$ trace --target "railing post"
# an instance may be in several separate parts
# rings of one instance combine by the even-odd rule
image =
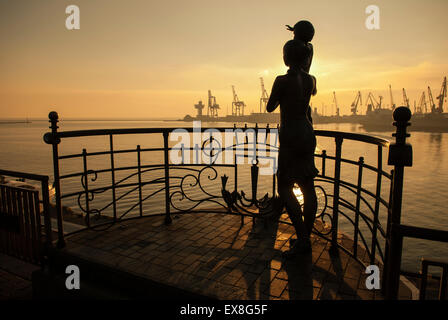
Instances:
[[[338,135],[335,139],[336,147],[335,162],[334,185],[333,209],[332,232],[332,243],[333,249],[337,247],[338,223],[339,198],[340,182],[341,160],[342,146],[343,138]]]
[[[115,172],[114,155],[114,151],[113,136],[111,133],[109,136],[110,152],[111,172],[111,178],[112,196],[113,200],[112,204],[113,210],[113,218],[115,222],[117,219],[117,206],[116,199]]]
[[[377,177],[376,192],[374,212],[374,216],[372,228],[372,243],[370,261],[371,265],[375,264],[375,260],[377,241],[377,233],[379,221],[379,210],[381,194],[382,166],[382,159],[383,161],[382,152],[382,146],[378,146],[377,153]]]
[[[447,265],[443,265],[445,266],[442,266],[442,272],[440,281],[439,294],[439,300],[446,300],[447,288],[448,284],[447,283],[448,271],[448,267]]]
[[[49,248],[52,247],[52,238],[51,217],[50,211],[49,196],[48,181],[48,177],[44,178],[46,179],[41,180],[42,195],[43,209],[44,213],[44,217],[45,233],[46,233],[45,240],[46,241],[45,246],[45,254],[47,254]]]
[[[394,166],[394,173],[392,179],[393,186],[392,193],[392,197],[390,221],[391,230],[388,241],[390,245],[389,256],[387,260],[388,266],[386,267],[388,280],[385,288],[386,298],[396,300],[398,297],[401,262],[403,238],[399,231],[401,220],[402,199],[404,170],[404,166],[412,166],[412,146],[406,143],[406,138],[410,136],[406,132],[407,126],[410,126],[411,112],[407,107],[399,107],[394,110],[393,117],[395,121],[393,124],[396,128],[396,133],[392,135],[396,137],[396,142],[389,147],[389,153],[388,164]]]
[[[138,177],[139,195],[139,212],[141,218],[143,216],[142,197],[142,190],[141,163],[141,146],[139,145],[137,145],[137,154],[138,172]]]
[[[44,134],[44,141],[48,144],[52,144],[53,154],[54,178],[55,198],[56,206],[56,210],[58,230],[58,238],[57,247],[61,248],[65,247],[64,233],[63,228],[63,219],[62,212],[61,195],[59,173],[59,167],[58,144],[60,143],[60,139],[57,134],[58,124],[58,116],[57,112],[53,111],[49,113],[49,118],[51,133]]]
[[[258,181],[258,175],[259,171],[258,164],[258,159],[257,162],[251,165],[251,181],[252,197],[251,199],[253,203],[255,203],[257,199]]]
[[[358,163],[358,179],[357,186],[355,214],[355,218],[354,227],[355,227],[354,234],[353,254],[355,258],[357,258],[358,250],[358,243],[359,225],[360,207],[362,187],[362,178],[364,161],[364,157],[360,157]]]
[[[426,260],[422,259],[421,272],[420,271],[421,276],[421,280],[419,294],[419,300],[425,300],[426,296],[427,279],[428,275],[428,264]]]
[[[163,131],[164,145],[164,158],[165,180],[165,205],[166,211],[165,220],[165,224],[171,224],[172,220],[170,214],[170,191],[169,170],[169,147],[168,142],[169,132],[166,130]]]
[[[321,174],[324,178],[326,174],[326,159],[327,155],[326,154],[326,150],[322,150],[322,172]]]
[[[273,167],[272,184],[272,194],[274,198],[276,195],[276,179],[277,159],[279,158],[275,157],[274,156],[273,162],[272,169]],[[269,138],[271,142],[272,140],[271,136],[272,132],[272,129],[269,128],[269,124],[267,124],[266,127],[266,138],[265,145],[267,150],[267,140],[269,134]],[[271,143],[269,143],[269,157],[272,157],[272,153],[273,153],[272,149],[273,147]],[[276,155],[278,155],[278,151],[277,150]],[[275,141],[275,146],[277,145]]]
[[[390,240],[391,228],[392,205],[393,183],[394,170],[391,170],[391,172],[390,176],[391,176],[389,196],[389,201],[387,217],[387,225],[386,230],[384,260],[383,275],[382,280],[382,284],[381,289],[384,296],[385,294],[388,281],[388,277],[389,273],[388,269],[390,265],[389,261],[390,245],[389,238]]]
[[[85,219],[87,227],[90,228],[90,209],[89,200],[88,181],[88,174],[89,174],[87,166],[87,152],[85,148],[84,148],[82,152],[83,160],[83,167],[84,183],[85,203],[86,218]]]

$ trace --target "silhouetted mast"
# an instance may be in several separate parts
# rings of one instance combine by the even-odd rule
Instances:
[[[376,100],[371,92],[370,91],[367,100],[367,113],[368,113],[374,110],[379,110],[381,109],[382,99],[384,97],[380,96],[379,97],[379,102]],[[370,104],[368,103],[370,100]]]
[[[353,103],[351,105],[351,109],[352,115],[357,115],[358,108],[358,104],[361,105],[362,105],[362,102],[361,93],[359,90],[358,92]]]
[[[396,107],[396,106],[393,101],[393,96],[392,92],[391,85],[389,85],[390,97],[391,104],[391,108],[393,111]]]
[[[269,99],[269,97],[267,92],[265,89],[264,82],[262,77],[260,77],[261,85],[261,90],[262,92],[260,100],[260,113],[265,112],[266,112],[266,106]]]
[[[403,88],[403,101],[404,105],[408,108],[410,108],[409,101],[409,100],[406,93],[405,88]]]
[[[338,116],[339,118],[340,112],[339,114],[339,109],[337,103],[336,95],[334,91],[333,93],[333,100],[336,110],[336,116]]]
[[[435,98],[439,100],[437,111],[439,113],[443,113],[443,108],[444,98],[446,101],[447,93],[447,80],[445,76],[444,78],[440,93],[440,95]]]
[[[243,116],[244,114],[244,110],[245,106],[246,106],[244,102],[239,100],[234,87],[232,84],[233,97],[232,108],[232,115],[235,116]]]
[[[216,102],[216,97],[211,95],[211,90],[208,90],[208,104],[207,115],[211,117],[218,117],[218,109],[220,109],[218,104]]]
[[[426,114],[427,112],[427,105],[426,100],[425,91],[423,91],[421,96],[419,102],[417,109],[417,113],[423,113],[423,109]]]
[[[374,110],[375,110],[375,102],[371,92],[369,92],[366,103],[367,105],[366,115],[367,114],[368,114]],[[370,104],[369,102],[370,100]]]
[[[430,87],[428,85],[428,98],[431,109],[431,113],[435,113],[436,112],[436,108],[433,97]]]

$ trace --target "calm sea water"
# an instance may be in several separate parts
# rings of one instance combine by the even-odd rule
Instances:
[[[448,211],[446,199],[446,188],[448,181],[448,133],[411,132],[410,142],[413,146],[414,155],[412,167],[405,170],[402,222],[411,225],[448,230]],[[47,121],[35,121],[27,124],[0,124],[0,169],[21,171],[52,176],[52,159],[51,146],[45,144],[42,139],[43,134],[49,130]],[[420,268],[420,257],[443,259],[448,257],[448,246],[437,242],[405,239],[402,267],[407,270],[416,271]],[[190,127],[192,123],[153,121],[62,121],[59,129],[63,131],[92,129],[146,127]],[[84,147],[89,152],[106,150],[109,142],[108,137],[89,137],[64,140],[60,147],[61,154],[81,153]],[[163,146],[162,135],[127,135],[114,138],[115,149],[134,149],[139,143],[142,148]],[[356,160],[361,156],[365,157],[366,162],[376,166],[376,147],[357,142],[344,141],[343,146],[343,157]],[[351,124],[314,125],[316,129],[343,131],[347,132],[366,133],[359,125]],[[82,160],[78,158],[71,160],[65,160],[61,168],[62,175],[82,171]],[[89,169],[109,168],[110,164],[109,157],[89,158]],[[116,155],[115,167],[135,165],[135,154]],[[149,154],[142,153],[142,164],[162,163],[163,152],[154,152]],[[327,138],[318,138],[318,150],[326,150],[329,155],[334,154],[334,140]],[[153,209],[164,204],[164,195],[160,193],[150,198],[145,204],[145,209]],[[81,186],[79,177],[65,181],[63,185],[63,192],[79,191]],[[250,194],[248,165],[239,176],[239,189],[244,189]],[[260,191],[259,196],[272,191],[272,183],[268,176],[260,177]],[[356,184],[356,169],[343,165],[342,176]],[[365,173],[365,188],[375,191],[376,176]],[[110,179],[100,175],[96,181],[91,183],[96,187],[110,183]],[[391,132],[371,132],[367,133],[393,141]],[[128,207],[136,200],[135,196],[120,202],[118,209]],[[209,186],[211,191],[219,194],[220,181],[219,177]],[[147,172],[145,178],[149,180],[161,176],[162,172]],[[383,150],[383,163],[385,170],[389,172],[392,168],[387,165],[387,150]],[[63,204],[76,208],[78,206],[76,197],[68,200]],[[389,185],[385,181],[382,196],[388,201]],[[225,123],[203,123],[203,127],[224,126],[231,126]],[[98,207],[102,207],[101,203],[107,195],[97,195]],[[350,225],[341,219],[341,227],[351,229]],[[127,173],[117,173],[116,179],[126,178]],[[330,176],[332,168],[330,164],[327,169]],[[385,223],[383,209],[381,221]],[[228,186],[233,186],[233,181],[229,180]],[[110,212],[111,207],[107,207],[104,212]],[[342,192],[342,196],[351,197]],[[144,197],[152,192],[147,191]],[[320,161],[316,160],[319,168]]]

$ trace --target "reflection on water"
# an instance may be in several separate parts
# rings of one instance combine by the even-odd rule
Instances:
[[[440,156],[442,156],[442,157],[444,156],[439,154],[443,152],[443,151],[441,148],[442,144],[442,140],[443,134],[441,133],[430,133],[429,136],[429,143],[428,145],[430,149],[432,145],[436,152],[434,152],[433,157],[434,155],[434,159],[436,159]]]
[[[448,133],[437,133],[411,132],[411,136],[408,141],[413,145],[413,167],[405,169],[405,178],[402,220],[404,224],[448,230],[448,212],[446,202],[446,198],[448,175],[448,162],[445,155],[448,148]],[[43,143],[42,135],[49,130],[47,121],[34,121],[29,124],[16,124],[0,125],[0,168],[9,170],[22,171],[52,176],[52,158],[50,146]],[[422,256],[429,258],[443,258],[448,256],[448,248],[438,243],[429,243],[418,240],[405,240],[405,251],[402,265],[404,269],[415,271],[419,269],[419,261]],[[142,127],[191,127],[193,123],[175,122],[132,122],[104,121],[100,122],[88,121],[78,121],[74,122],[62,121],[60,125],[60,130],[73,130]],[[376,148],[365,144],[344,142],[342,147],[343,157],[358,160],[359,155],[365,156],[367,162],[376,165]],[[78,141],[71,147],[62,143],[61,148],[66,153],[80,152],[84,146],[90,151],[104,149],[108,139],[85,138]],[[117,137],[116,141],[117,145],[135,148],[137,144],[146,145],[152,143],[162,145],[162,137],[150,138],[146,135],[138,137],[134,135],[126,137]],[[366,133],[358,124],[316,124],[315,129],[328,130],[337,130],[349,132]],[[318,137],[318,152],[324,149],[330,154],[334,154],[334,141],[327,141]],[[368,134],[392,140],[392,127],[390,132],[373,132]],[[203,123],[203,127],[209,126],[232,127],[227,123]],[[387,165],[387,151],[385,151],[383,164],[385,171],[389,172],[392,168]],[[72,162],[78,169],[82,167],[81,159],[77,159]],[[123,158],[123,163],[129,160]]]

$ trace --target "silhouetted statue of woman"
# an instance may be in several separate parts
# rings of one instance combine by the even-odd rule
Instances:
[[[287,74],[278,76],[275,80],[267,106],[267,111],[272,112],[280,105],[280,115],[281,121],[279,139],[280,137],[280,145],[277,176],[278,180],[278,190],[280,197],[286,208],[290,219],[297,233],[297,240],[290,250],[284,253],[287,258],[303,253],[307,253],[311,251],[310,235],[312,230],[317,209],[317,199],[314,187],[314,179],[318,172],[315,166],[314,155],[316,144],[316,140],[312,124],[309,115],[309,102],[312,94],[316,93],[316,79],[303,70],[303,66],[307,64],[311,53],[309,48],[303,41],[295,41],[294,45],[284,46],[284,60],[289,69]],[[293,191],[293,187],[296,182],[303,193],[304,203],[303,211]]]

